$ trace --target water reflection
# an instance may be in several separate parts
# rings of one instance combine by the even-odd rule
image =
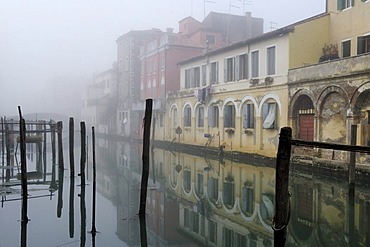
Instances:
[[[32,220],[28,225],[28,236],[29,246],[42,246],[50,242],[54,246],[70,243],[75,246],[162,246],[273,246],[273,233],[271,226],[274,209],[275,170],[271,167],[257,166],[209,157],[203,157],[155,148],[152,150],[146,213],[145,219],[138,216],[141,172],[141,144],[113,142],[103,139],[97,139],[97,223],[100,233],[95,236],[89,235],[86,228],[91,222],[91,182],[85,182],[59,169],[54,165],[48,165],[51,174],[30,180],[30,198],[47,193],[58,193],[56,197],[41,197],[30,200],[29,210]],[[370,188],[363,186],[349,187],[346,181],[340,181],[301,171],[296,167],[292,166],[290,186],[292,211],[286,246],[370,246]],[[20,214],[19,185],[15,185],[16,177],[9,176],[9,182],[4,181],[1,191],[2,198],[1,219],[0,246],[19,246],[19,238],[15,239],[10,233],[20,232]],[[69,198],[69,215],[62,214],[63,199]],[[70,190],[63,190],[63,186],[69,186]],[[43,240],[37,232],[43,232]],[[76,188],[79,192],[78,196],[74,193]],[[9,219],[3,215],[12,215]]]

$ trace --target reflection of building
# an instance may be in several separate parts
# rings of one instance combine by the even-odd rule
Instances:
[[[271,226],[274,208],[274,170],[270,168],[255,168],[251,166],[233,163],[229,161],[221,162],[183,154],[167,152],[165,156],[166,171],[171,174],[167,177],[167,187],[168,195],[177,196],[180,203],[179,222],[180,231],[195,240],[215,246],[237,246],[259,244],[266,246],[272,246],[272,231]]]

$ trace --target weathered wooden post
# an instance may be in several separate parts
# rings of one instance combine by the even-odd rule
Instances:
[[[52,165],[55,165],[56,163],[56,146],[55,129],[55,123],[54,123],[50,121],[51,136],[51,140],[52,156]]]
[[[5,149],[4,145],[5,145],[4,137],[5,138],[4,132],[5,134],[4,127],[4,120],[2,116],[1,118],[1,130],[2,144],[1,142],[2,148],[1,152],[2,160],[2,164],[3,168],[5,166],[4,161]],[[4,169],[2,169],[2,181],[4,184]]]
[[[287,226],[289,222],[290,212],[290,197],[288,189],[289,187],[289,167],[291,152],[291,145],[290,141],[292,136],[292,131],[290,127],[283,127],[280,132],[279,142],[277,156],[276,164],[275,195],[275,215],[273,220],[274,240],[274,246],[284,246],[286,241]]]
[[[145,215],[146,206],[147,188],[149,173],[149,162],[150,140],[150,131],[152,112],[152,104],[153,100],[151,99],[147,99],[146,104],[144,122],[143,144],[142,162],[143,162],[142,174],[141,185],[140,204],[139,215]]]
[[[10,135],[9,126],[7,122],[5,122],[5,129],[6,151],[6,159],[7,163],[6,174],[6,182],[8,182],[10,181],[10,177],[11,161],[11,151],[10,144],[11,146]]]
[[[62,121],[59,121],[57,124],[58,143],[58,162],[59,170],[62,169],[64,169],[63,150],[63,144],[62,135],[63,125]]]
[[[94,236],[97,233],[96,228],[95,220],[96,220],[96,181],[96,166],[95,147],[95,131],[93,126],[92,129],[92,145],[93,163],[93,196],[92,221],[92,228],[91,232]]]
[[[22,199],[22,210],[21,221],[22,219],[21,228],[21,246],[24,247],[27,245],[27,225],[29,220],[27,215],[28,201],[27,174],[26,153],[26,133],[25,120],[23,119],[20,106],[18,106],[19,115],[20,121],[19,125],[20,129],[20,139],[21,161],[21,177]]]
[[[81,185],[85,186],[85,171],[86,153],[86,129],[85,122],[80,122],[81,140],[81,152],[80,167]]]
[[[70,176],[73,177],[74,177],[75,172],[74,163],[74,119],[71,117],[70,116],[69,123],[69,149],[70,167]]]
[[[43,178],[45,183],[46,179],[47,169],[47,154],[46,156],[47,148],[47,134],[46,125],[46,121],[43,122],[43,127],[44,131],[43,132],[44,136],[43,141],[44,141],[43,146],[43,163],[44,169],[43,167],[44,173]]]
[[[350,161],[348,170],[349,176],[349,182],[350,184],[354,184],[355,182],[355,173],[356,157],[356,153],[355,151],[351,151],[350,154]],[[351,125],[351,142],[350,144],[354,146],[355,144],[356,146],[357,138],[357,125]]]

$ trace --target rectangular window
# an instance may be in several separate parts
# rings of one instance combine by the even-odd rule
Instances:
[[[207,34],[206,37],[206,42],[209,42],[207,43],[212,45],[215,44],[215,35],[211,35]]]
[[[198,127],[204,127],[204,109],[203,107],[199,107],[198,110]]]
[[[352,56],[351,55],[351,40],[346,40],[348,41],[343,41],[342,44],[342,56],[343,58],[348,57]]]
[[[200,67],[195,67],[194,70],[194,87],[200,87]]]
[[[251,54],[251,67],[252,65],[251,70],[252,70],[251,73],[251,77],[254,78],[259,77],[259,51],[253,51]]]
[[[207,83],[207,65],[202,65],[202,86],[205,86]]]
[[[185,88],[190,88],[190,84],[191,76],[190,78],[191,70],[192,69],[186,69],[185,72]]]
[[[337,0],[337,9],[340,10],[346,9],[351,7],[354,6],[354,0]]]
[[[235,128],[235,109],[234,105],[226,105],[224,111],[224,127],[227,128]]]
[[[361,54],[369,53],[370,51],[370,35],[366,35],[368,36],[364,36],[358,37],[357,48],[357,53],[358,55]]]
[[[235,59],[235,80],[240,80],[247,79],[248,77],[248,54],[244,54],[237,56]]]
[[[217,230],[217,222],[216,222],[212,220],[211,219],[208,223],[209,235],[209,239],[211,243],[217,244],[217,235],[218,237]]]
[[[184,126],[186,127],[190,127],[191,125],[191,109],[188,105],[186,108],[185,106],[184,113]]]
[[[224,67],[224,80],[225,82],[229,82],[234,81],[234,57],[226,59],[225,58]]]
[[[272,47],[268,47],[266,53],[267,51],[267,75],[273,75],[277,72],[275,70],[276,58],[276,47],[274,46]]]
[[[266,129],[272,129],[276,128],[276,111],[277,113],[276,107],[276,103],[264,103],[262,107],[263,121],[263,128]]]
[[[243,107],[243,128],[254,128],[254,105],[252,104],[244,104]]]
[[[213,105],[208,108],[208,126],[211,127],[219,127],[219,111],[218,106]]]
[[[218,82],[218,62],[213,62],[212,64],[211,62],[210,68],[211,66],[210,71],[210,84],[217,84]]]

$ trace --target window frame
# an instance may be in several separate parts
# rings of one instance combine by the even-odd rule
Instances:
[[[242,121],[242,125],[244,129],[254,129],[255,125],[255,119],[254,121],[255,112],[255,108],[253,103],[251,102],[247,102],[243,104],[242,109],[242,117],[243,115]]]
[[[342,46],[341,53],[342,51],[342,58],[350,57],[351,55],[351,39],[345,39],[347,40],[342,40],[341,44]],[[348,44],[348,47],[344,45],[347,44]],[[344,48],[347,47],[347,49]]]
[[[219,68],[218,63],[219,65],[218,61],[215,61],[210,63],[210,72],[209,70],[210,75],[209,78],[210,84],[217,84],[219,83],[218,79],[219,80],[218,76],[219,72]]]
[[[224,118],[224,128],[235,128],[236,112],[236,108],[234,104],[230,103],[229,103],[224,106],[223,116]]]
[[[251,52],[251,78],[258,78],[260,75],[259,67],[260,69],[259,62],[259,50],[255,50]],[[257,61],[254,61],[255,60]]]
[[[213,128],[218,128],[219,126],[219,107],[216,105],[210,105],[208,108],[208,127]]]
[[[204,108],[203,106],[199,106],[197,109],[197,127],[199,128],[203,128],[204,126]]]
[[[276,74],[276,54],[277,52],[276,45],[274,45],[266,47],[266,75],[271,76]],[[273,53],[268,52],[272,49],[273,49]],[[269,57],[273,54],[273,58]],[[273,61],[270,61],[271,60]]]

